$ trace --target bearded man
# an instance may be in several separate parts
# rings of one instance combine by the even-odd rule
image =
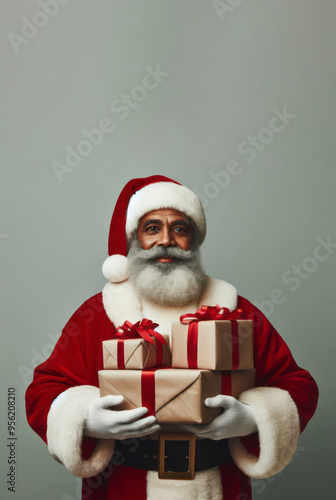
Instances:
[[[206,226],[203,208],[197,196],[187,188],[163,176],[131,180],[120,193],[111,222],[109,240],[109,257],[103,265],[103,272],[108,281],[102,292],[87,300],[74,314],[65,327],[50,358],[35,370],[34,379],[26,394],[27,417],[30,424],[48,445],[51,455],[73,474],[83,478],[82,498],[94,500],[158,500],[172,499],[177,500],[247,500],[251,498],[250,477],[261,478],[276,474],[288,464],[294,454],[299,436],[314,413],[317,404],[318,390],[315,382],[308,372],[297,366],[286,344],[264,315],[246,299],[238,295],[236,289],[227,282],[206,276],[202,266],[199,249],[205,237]],[[193,312],[203,304],[243,310],[254,325],[254,359],[256,371],[256,386],[244,392],[238,399],[221,394],[204,402],[210,407],[221,407],[224,411],[209,424],[164,427],[158,424],[154,416],[146,416],[147,408],[119,411],[115,408],[123,401],[123,396],[99,396],[97,372],[102,369],[102,341],[116,337],[116,328],[127,320],[134,323],[146,317],[159,324],[159,332],[170,335],[172,325],[182,314]],[[170,432],[190,432],[196,435],[196,474],[194,480],[158,479],[158,438],[161,431]],[[182,451],[177,446],[171,458],[178,469]]]

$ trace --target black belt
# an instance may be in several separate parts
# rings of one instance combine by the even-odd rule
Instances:
[[[125,466],[144,470],[159,471],[159,477],[164,478],[179,479],[192,479],[194,476],[194,471],[199,471],[209,469],[222,464],[228,461],[230,456],[226,439],[216,441],[208,439],[195,440],[194,434],[160,434],[160,441],[150,440],[130,439],[126,440],[116,441],[115,452],[115,460]]]

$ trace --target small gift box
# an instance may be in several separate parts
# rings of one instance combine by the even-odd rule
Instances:
[[[101,397],[108,395],[124,395],[124,402],[114,409],[127,410],[143,406],[148,408],[148,415],[155,415],[159,423],[209,423],[222,412],[222,408],[208,408],[204,403],[205,399],[223,393],[237,397],[240,393],[254,385],[254,370],[245,370],[238,372],[214,372],[206,370],[190,370],[164,368],[143,371],[137,370],[102,370],[98,372],[100,392]]]
[[[154,330],[158,325],[147,319],[145,319],[134,324],[127,321],[117,329],[116,338],[108,340],[102,342],[103,348],[103,363],[104,369],[125,369],[140,370],[153,367],[162,366],[171,366],[171,357],[168,345],[169,343],[169,337],[161,334]]]
[[[233,370],[250,369],[254,368],[253,343],[253,320],[243,319],[243,310],[237,309],[231,313],[228,308],[222,308],[218,306],[203,306],[193,314],[182,315],[179,322],[173,323],[172,330],[172,366],[176,368],[193,368],[213,370]]]

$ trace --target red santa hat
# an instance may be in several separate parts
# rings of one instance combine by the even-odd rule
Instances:
[[[171,179],[160,175],[156,175],[145,178],[140,178],[129,181],[121,192],[116,204],[111,221],[108,244],[109,257],[105,260],[102,270],[107,280],[116,283],[129,279],[129,269],[127,256],[129,239],[138,225],[139,220],[147,213],[153,210],[167,208],[172,208],[184,213],[190,218],[198,229],[200,244],[204,241],[206,230],[206,223],[203,207],[198,197],[191,190]]]

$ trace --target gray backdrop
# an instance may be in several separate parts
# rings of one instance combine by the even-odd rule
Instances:
[[[254,499],[266,500],[331,499],[334,464],[332,441],[334,434],[334,366],[335,198],[334,138],[335,104],[335,3],[330,1],[296,0],[221,1],[199,0],[122,0],[118,1],[30,0],[1,0],[2,110],[3,179],[1,186],[0,244],[2,293],[1,314],[3,326],[1,420],[1,498],[66,500],[78,498],[78,481],[50,457],[45,445],[26,423],[23,397],[34,367],[48,355],[67,319],[84,300],[102,289],[105,282],[100,269],[106,256],[109,221],[118,194],[129,178],[157,173],[168,175],[195,190],[205,202],[209,233],[203,251],[207,273],[233,283],[241,294],[263,309],[290,347],[298,363],[309,370],[319,383],[320,395],[318,411],[300,439],[296,457],[286,470],[273,478],[254,483]],[[16,494],[7,491],[8,455],[7,388],[16,389]]]

